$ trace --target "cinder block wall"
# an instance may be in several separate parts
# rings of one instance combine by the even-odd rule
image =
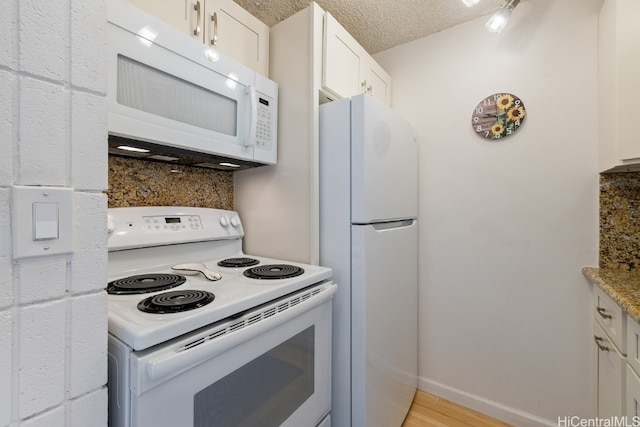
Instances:
[[[0,202],[0,426],[65,426],[84,427],[107,426],[107,334],[105,282],[106,276],[106,197],[103,192],[107,185],[106,103],[106,9],[104,0],[0,0]],[[14,259],[12,244],[14,230],[11,206],[14,186],[53,186],[73,189],[73,251],[69,254]]]

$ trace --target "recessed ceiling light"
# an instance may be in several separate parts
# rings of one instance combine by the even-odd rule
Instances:
[[[121,145],[123,146],[118,146],[117,148],[122,150],[134,152],[143,153],[147,153],[151,150],[136,147]]]
[[[165,161],[169,162],[178,160],[178,158],[174,157],[167,156],[161,155],[151,155],[153,156],[148,156],[147,159],[152,159],[156,160]]]

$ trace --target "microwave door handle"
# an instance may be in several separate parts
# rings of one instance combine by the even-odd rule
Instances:
[[[244,144],[246,147],[255,145],[256,138],[258,113],[257,108],[257,95],[256,90],[254,86],[248,86],[246,90],[249,92],[250,110],[250,115],[249,126],[246,139]]]

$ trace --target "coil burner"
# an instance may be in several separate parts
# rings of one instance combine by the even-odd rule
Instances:
[[[155,292],[173,288],[185,283],[186,279],[184,276],[171,274],[145,274],[139,275],[131,276],[109,282],[106,289],[108,294],[117,294],[121,295],[134,294],[141,294]]]
[[[259,262],[257,259],[246,257],[237,257],[235,258],[229,258],[221,260],[217,264],[218,266],[227,267],[231,267],[236,268],[253,266],[259,264]]]
[[[149,297],[138,303],[138,309],[145,312],[158,314],[175,313],[187,311],[195,309],[211,303],[215,298],[214,294],[206,291],[194,290],[179,291],[179,290],[167,292]]]
[[[304,274],[304,269],[297,266],[286,264],[272,264],[270,265],[263,265],[250,268],[244,271],[243,275],[250,278],[264,280],[284,279],[298,276]]]

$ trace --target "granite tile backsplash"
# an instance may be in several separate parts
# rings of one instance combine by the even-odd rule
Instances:
[[[628,173],[613,173],[600,175],[600,208],[599,267],[603,269],[632,270],[640,268],[640,172],[630,172]]]
[[[108,189],[106,193],[108,197],[108,207],[149,206],[182,206],[203,207],[223,209],[233,209],[234,202],[233,183],[233,172],[164,163],[138,159],[113,156],[109,156]]]
[[[234,209],[234,197],[233,172],[156,162],[132,158],[109,156],[109,167],[108,207],[147,206],[188,206],[224,209]],[[612,269],[626,271],[640,268],[640,172],[600,174],[600,205],[599,268],[604,269]]]

